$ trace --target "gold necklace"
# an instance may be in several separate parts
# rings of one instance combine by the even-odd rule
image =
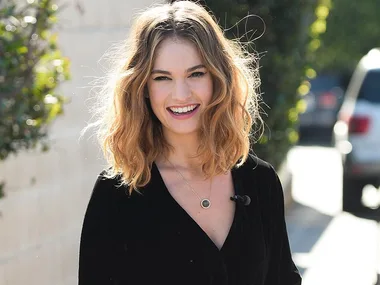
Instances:
[[[207,209],[211,207],[211,203],[210,196],[211,198],[211,193],[212,187],[211,189],[212,182],[212,178],[210,179],[209,196],[208,198],[201,198],[191,185],[190,185],[188,181],[178,169],[167,159],[167,160],[178,174],[180,175],[186,184],[190,189],[198,198],[200,201],[200,205],[203,209]]]

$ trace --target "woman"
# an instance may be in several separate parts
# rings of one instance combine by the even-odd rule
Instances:
[[[284,219],[282,187],[274,170],[269,164],[249,154],[250,129],[260,129],[261,120],[258,111],[258,96],[255,92],[259,84],[257,71],[238,43],[227,40],[211,16],[200,6],[191,2],[181,1],[154,7],[141,14],[136,20],[120,63],[102,96],[109,95],[110,103],[97,124],[100,141],[111,168],[99,174],[84,219],[80,246],[79,285],[134,284],[154,284],[245,285],[249,284],[284,285],[301,284],[301,279],[291,257]]]

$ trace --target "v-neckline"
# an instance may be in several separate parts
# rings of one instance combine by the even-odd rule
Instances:
[[[233,219],[231,224],[227,235],[220,249],[205,231],[187,211],[177,202],[171,194],[167,187],[159,169],[154,161],[152,165],[152,170],[156,171],[157,175],[164,190],[163,192],[168,196],[173,205],[181,211],[187,219],[191,221],[191,222],[205,238],[218,252],[222,252],[231,237],[233,230],[236,225],[238,206],[236,203],[235,207]],[[233,190],[236,195],[236,177],[233,170],[231,170],[231,174],[233,182]]]

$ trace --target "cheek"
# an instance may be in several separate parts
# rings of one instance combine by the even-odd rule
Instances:
[[[210,100],[212,99],[214,90],[213,89],[213,82],[210,80],[208,87],[208,94],[209,96],[208,101],[212,101]]]
[[[152,83],[148,85],[148,87],[149,97],[154,98],[156,99],[154,100],[161,100],[167,96],[167,95],[170,91],[170,84],[169,84],[165,82],[160,82],[158,83]]]
[[[202,94],[203,100],[208,103],[211,101],[213,94],[213,84],[211,79],[209,80],[205,80],[199,87],[199,94]]]
[[[155,96],[150,96],[150,98],[149,98],[151,106],[153,111],[156,115],[157,117],[158,115],[158,111],[160,110],[160,106],[162,106],[162,104],[160,100]]]
[[[202,96],[203,98],[207,98],[212,96],[213,90],[213,84],[211,79],[205,78],[204,79],[196,81],[191,81],[188,83],[191,90],[197,94]]]
[[[150,104],[154,113],[158,116],[160,111],[165,105],[165,95],[164,97],[165,92],[162,90],[163,89],[156,86],[152,85],[150,86],[148,86],[148,88]]]

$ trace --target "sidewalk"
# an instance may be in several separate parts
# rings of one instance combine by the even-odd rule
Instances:
[[[341,163],[332,148],[298,148],[289,157],[292,173],[292,189],[293,203],[287,208],[286,217],[290,241],[294,260],[303,275],[303,285],[373,285],[380,271],[380,225],[372,220],[363,219],[341,211]]]
[[[334,217],[330,217],[320,214],[312,214],[307,210],[298,208],[298,212],[302,211],[302,215],[295,215],[296,209],[292,209],[290,214],[287,217],[289,236],[294,255],[293,257],[303,276],[303,285],[334,285],[338,284],[351,285],[375,285],[376,273],[380,271],[379,261],[380,255],[380,226],[374,221],[361,219],[346,213],[342,213]],[[295,205],[295,207],[304,207],[301,205]],[[303,223],[304,226],[300,228]]]

